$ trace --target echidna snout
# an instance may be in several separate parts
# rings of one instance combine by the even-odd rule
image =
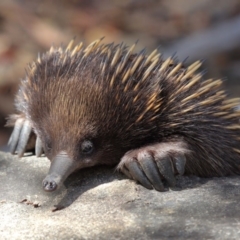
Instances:
[[[43,189],[48,192],[50,192],[54,191],[59,188],[65,179],[76,169],[76,165],[75,161],[70,158],[67,154],[66,152],[61,152],[52,160],[51,165],[48,174],[43,181],[42,186],[43,184]]]

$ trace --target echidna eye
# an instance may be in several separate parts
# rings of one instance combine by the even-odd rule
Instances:
[[[93,144],[90,140],[86,140],[84,141],[83,141],[81,145],[81,149],[82,153],[87,154],[88,154],[92,153],[93,149]]]

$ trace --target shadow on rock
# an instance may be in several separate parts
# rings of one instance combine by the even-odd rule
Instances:
[[[74,173],[70,175],[64,183],[64,185],[67,190],[66,194],[64,196],[60,201],[55,207],[54,211],[60,210],[69,206],[85,192],[98,186],[102,184],[111,182],[115,180],[127,179],[126,178],[123,174],[115,171],[113,167],[101,166],[97,166],[99,167],[95,167],[87,169],[83,169]]]

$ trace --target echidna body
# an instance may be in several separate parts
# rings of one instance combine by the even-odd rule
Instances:
[[[119,170],[148,188],[154,188],[160,191],[164,189],[162,180],[166,180],[170,186],[175,185],[175,175],[184,173],[197,175],[203,177],[222,176],[240,173],[240,126],[239,121],[240,113],[237,109],[240,99],[227,99],[221,80],[204,79],[196,70],[201,66],[200,60],[186,68],[172,59],[163,60],[155,49],[149,56],[143,51],[134,55],[133,51],[134,45],[129,48],[123,45],[103,44],[98,40],[85,47],[81,43],[72,49],[72,41],[65,50],[61,48],[52,48],[30,65],[25,79],[21,81],[20,89],[16,99],[16,106],[18,114],[11,117],[9,123],[15,125],[10,141],[11,153],[17,152],[20,157],[25,152],[32,135],[36,135],[36,155],[41,155],[42,148],[51,162],[49,173],[43,182],[44,190],[53,191],[75,170],[100,164],[117,165]]]

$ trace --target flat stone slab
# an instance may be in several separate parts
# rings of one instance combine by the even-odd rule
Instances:
[[[101,239],[240,239],[240,177],[217,178],[207,179],[195,177],[179,177],[177,187],[165,192],[159,192],[152,190],[148,190],[119,174],[114,172],[113,168],[100,167],[82,170],[72,175],[59,190],[53,193],[47,193],[42,190],[41,182],[47,174],[50,163],[45,157],[37,158],[33,156],[28,156],[21,159],[6,153],[0,153],[0,239]]]

